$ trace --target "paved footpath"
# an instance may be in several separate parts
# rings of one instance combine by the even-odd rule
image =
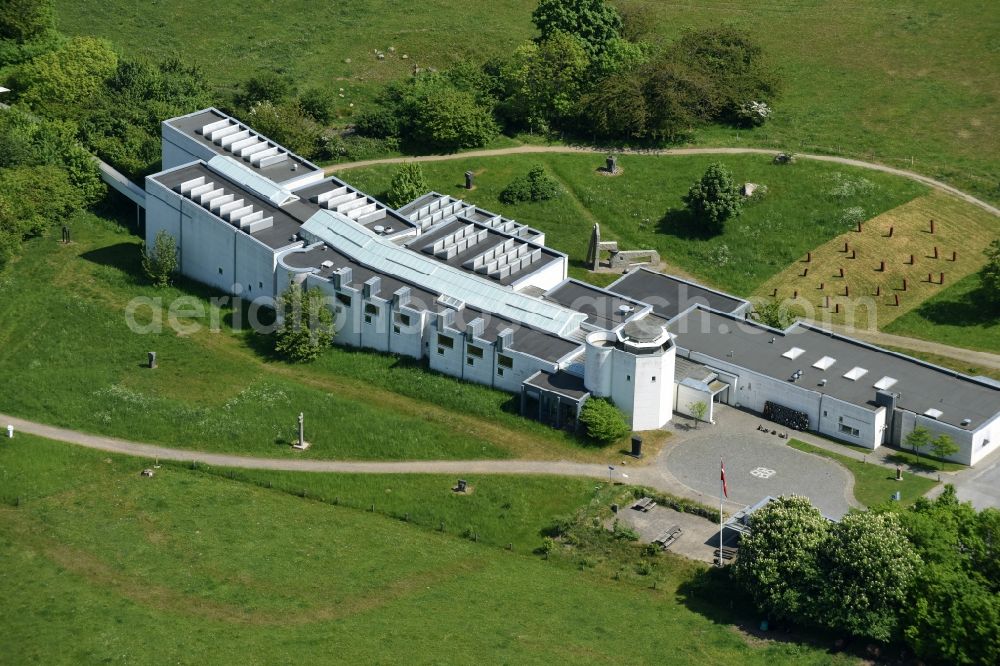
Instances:
[[[473,460],[459,461],[445,460],[382,462],[250,457],[231,454],[172,448],[91,434],[38,423],[0,413],[0,426],[13,425],[16,433],[21,432],[102,451],[144,458],[201,463],[210,466],[288,471],[381,474],[425,473],[457,475],[470,474],[495,474],[581,476],[647,486],[672,495],[712,506],[719,500],[691,489],[652,466],[617,466],[611,471],[607,465],[559,461],[505,460]],[[730,502],[726,504],[727,511],[739,510],[744,505]]]

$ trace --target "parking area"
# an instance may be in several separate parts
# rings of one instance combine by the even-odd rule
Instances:
[[[855,502],[851,490],[853,479],[846,470],[832,461],[791,448],[777,435],[757,430],[765,421],[748,413],[716,405],[716,424],[702,424],[696,429],[691,428],[687,419],[676,417],[674,423],[675,437],[659,461],[678,481],[697,491],[717,497],[720,491],[720,458],[725,464],[729,500],[752,505],[767,495],[775,496],[793,494],[807,496],[827,517],[836,518],[843,516]],[[785,430],[770,424],[780,432]]]

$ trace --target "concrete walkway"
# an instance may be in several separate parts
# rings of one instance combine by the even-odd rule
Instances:
[[[173,448],[96,435],[38,423],[0,413],[0,426],[13,425],[16,433],[21,432],[107,452],[144,458],[199,463],[220,467],[325,473],[408,474],[415,473],[460,475],[473,474],[550,475],[588,477],[635,485],[644,485],[675,496],[713,506],[719,500],[690,489],[655,467],[635,467],[616,465],[612,471],[607,465],[557,461],[506,460],[479,460],[453,461],[449,460],[381,462],[252,457]],[[741,509],[743,504],[727,503],[727,511]]]
[[[680,148],[657,150],[640,150],[571,146],[550,146],[526,145],[496,149],[480,150],[459,153],[374,159],[332,165],[325,168],[326,175],[349,169],[384,164],[393,164],[407,162],[432,162],[481,157],[489,157],[519,154],[557,153],[636,154],[662,156],[748,154],[775,155],[782,151],[771,149],[722,147]],[[1000,217],[1000,210],[986,202],[945,183],[918,173],[881,164],[848,158],[815,154],[795,153],[796,159],[801,159],[834,163],[887,173],[909,179],[955,196]]]

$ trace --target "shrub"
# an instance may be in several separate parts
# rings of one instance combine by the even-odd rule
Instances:
[[[359,116],[355,125],[356,131],[362,136],[382,139],[390,137],[399,137],[401,129],[400,121],[395,111],[389,108],[376,108]]]
[[[324,125],[329,125],[332,121],[334,116],[335,102],[336,101],[332,90],[328,88],[315,87],[307,90],[299,96],[299,103],[302,109],[305,113],[316,121]]]
[[[307,291],[297,284],[291,284],[281,297],[279,302],[281,323],[275,334],[275,351],[292,361],[301,362],[314,360],[326,348],[332,343],[334,331],[332,315],[326,304],[324,294],[316,287]]]
[[[631,527],[622,524],[616,519],[613,524],[612,531],[614,538],[621,541],[629,541],[631,542],[638,541],[640,537],[637,531]]]
[[[738,107],[735,114],[735,118],[738,124],[747,127],[754,127],[762,125],[769,119],[772,114],[772,109],[765,102],[749,101]]]
[[[514,179],[500,194],[498,198],[502,203],[511,204],[526,201],[540,201],[547,200],[557,197],[560,192],[559,184],[546,174],[542,165],[534,165],[526,175]]]
[[[177,271],[178,266],[177,247],[175,239],[164,230],[160,230],[155,237],[152,248],[143,247],[142,266],[148,278],[158,287],[164,287],[169,285]]]
[[[425,180],[421,166],[415,162],[409,162],[401,165],[394,175],[391,181],[386,203],[394,208],[398,208],[428,192],[429,188]]]
[[[586,428],[587,435],[593,440],[603,443],[610,443],[618,440],[630,433],[630,427],[625,418],[624,414],[608,400],[601,398],[589,398],[581,410],[580,421]]]

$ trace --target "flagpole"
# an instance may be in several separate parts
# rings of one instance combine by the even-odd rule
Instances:
[[[720,524],[718,558],[718,566],[722,568],[723,564],[723,496],[725,492],[724,469],[724,462],[720,457],[720,469],[722,470],[720,476],[720,507],[719,518]]]

